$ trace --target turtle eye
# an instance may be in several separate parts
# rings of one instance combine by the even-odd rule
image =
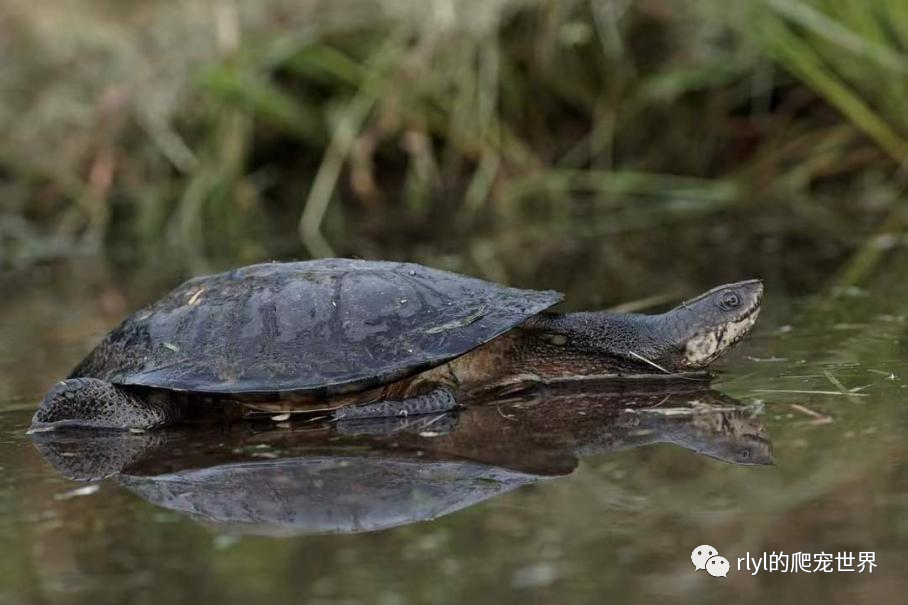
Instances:
[[[730,290],[727,290],[722,293],[718,302],[719,307],[725,310],[731,310],[740,306],[741,302],[740,298],[737,293]]]

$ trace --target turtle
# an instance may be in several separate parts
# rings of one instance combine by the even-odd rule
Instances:
[[[340,420],[444,412],[496,389],[516,389],[523,385],[593,378],[623,380],[704,375],[710,364],[741,340],[756,320],[762,301],[763,281],[754,279],[718,286],[662,314],[594,312],[555,313],[549,309],[564,299],[560,292],[516,288],[412,263],[353,259],[322,259],[306,261],[261,263],[187,281],[160,299],[128,317],[76,366],[68,378],[51,387],[33,417],[32,430],[48,430],[64,425],[145,430],[206,418],[228,409],[240,415],[322,412]]]

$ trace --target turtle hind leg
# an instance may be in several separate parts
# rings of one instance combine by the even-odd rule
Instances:
[[[169,401],[164,398],[151,402],[132,392],[102,380],[91,378],[73,378],[57,383],[45,397],[33,418],[31,431],[64,426],[119,429],[152,429],[175,423],[182,418],[182,407],[175,401]]]
[[[334,420],[346,420],[406,416],[424,414],[434,414],[446,412],[455,409],[457,405],[456,399],[451,391],[443,387],[439,387],[424,394],[397,400],[383,400],[371,403],[349,406],[338,409],[334,413]]]

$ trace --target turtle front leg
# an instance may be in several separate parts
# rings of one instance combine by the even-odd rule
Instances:
[[[176,402],[163,398],[150,401],[125,389],[95,378],[73,378],[57,383],[45,397],[33,418],[31,430],[51,429],[62,426],[120,429],[153,429],[176,423],[183,417],[183,407]]]
[[[338,409],[334,413],[334,420],[346,420],[368,418],[376,418],[441,413],[455,409],[458,405],[455,397],[449,389],[444,387],[438,387],[424,394],[397,400],[383,400],[371,403],[351,406]]]

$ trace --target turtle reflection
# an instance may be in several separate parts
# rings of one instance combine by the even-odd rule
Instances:
[[[734,464],[772,465],[771,446],[752,410],[715,391],[689,388],[666,392],[663,387],[649,392],[644,384],[622,389],[595,389],[586,384],[581,387],[546,388],[448,414],[395,421],[380,420],[349,423],[296,422],[292,424],[244,423],[202,431],[189,428],[139,434],[69,430],[34,434],[35,443],[47,460],[63,475],[80,481],[108,477],[154,504],[247,533],[265,534],[348,533],[372,531],[436,518],[540,480],[571,474],[580,457],[669,442],[696,453]]]

